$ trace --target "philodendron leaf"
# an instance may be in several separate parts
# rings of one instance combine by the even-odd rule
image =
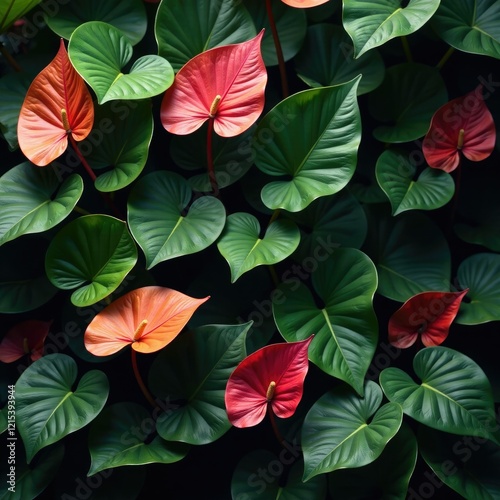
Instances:
[[[176,173],[164,171],[158,171],[146,175],[135,184],[128,201],[128,220],[131,232],[134,237],[145,253],[147,268],[150,269],[160,262],[177,257],[198,252],[208,247],[218,238],[224,227],[225,219],[225,209],[222,203],[216,198],[212,196],[203,196],[196,199],[185,214],[186,208],[191,200],[192,192],[186,180]]]
[[[155,33],[159,49],[159,55],[167,58],[176,72],[189,60],[202,52],[215,47],[243,42],[249,40],[257,34],[255,27],[250,16],[242,2],[229,2],[222,0],[206,2],[206,0],[171,0],[159,4],[155,24]]]
[[[179,401],[177,408],[161,414],[157,420],[157,430],[162,439],[200,445],[210,443],[218,439],[232,427],[226,413],[224,397],[227,380],[234,369],[246,357],[245,338],[252,323],[238,325],[206,325],[186,332],[178,337],[167,349],[162,351],[153,363],[149,376],[150,387],[153,393],[160,398],[166,398],[173,403]]]
[[[343,0],[343,26],[354,42],[356,57],[375,47],[379,46],[396,37],[406,36],[420,29],[433,15],[440,4],[440,0],[412,0],[407,3],[406,7],[402,7],[402,2],[398,0],[373,0],[369,1],[349,0]]]
[[[383,61],[378,51],[374,50],[357,60],[353,56],[353,47],[350,39],[341,26],[325,23],[312,25],[308,29],[306,39],[300,51],[295,58],[295,67],[299,77],[309,86],[314,87],[329,86],[348,82],[360,74],[362,75],[357,91],[358,96],[373,90],[382,83],[385,70]]]
[[[475,54],[485,55],[500,59],[500,27],[497,21],[500,13],[500,4],[494,0],[441,0],[440,6],[431,22],[437,34],[451,46],[462,51]]]
[[[404,413],[421,423],[438,430],[455,434],[485,437],[499,443],[492,431],[497,428],[491,387],[485,374],[475,362],[460,352],[441,346],[424,348],[416,354],[413,363],[415,373],[422,381],[419,385],[407,373],[397,368],[386,368],[380,375],[380,383],[387,398],[401,405]]]
[[[91,427],[89,435],[89,448],[92,462],[88,474],[93,475],[105,469],[128,465],[141,465],[151,463],[161,463],[165,464],[177,462],[185,457],[189,450],[190,446],[183,443],[171,443],[154,434],[156,430],[155,421],[152,414],[148,412],[146,408],[136,403],[122,402],[109,406],[96,418]],[[150,436],[154,436],[151,441]]]
[[[25,447],[28,464],[39,450],[84,427],[98,415],[107,400],[109,389],[108,379],[104,373],[98,370],[93,370],[84,374],[76,386],[77,370],[76,362],[69,356],[57,353],[48,355],[35,362],[24,371],[16,383],[16,423]]]
[[[12,23],[19,19],[29,12],[32,8],[38,4],[42,0],[5,0],[0,5],[0,33],[2,33],[10,27]]]
[[[467,296],[471,301],[463,301],[456,319],[456,323],[467,325],[473,325],[487,322],[500,320],[500,310],[499,306],[500,296],[500,255],[491,253],[478,253],[467,258],[460,264],[457,273],[457,279],[461,288],[470,288]]]
[[[260,237],[261,228],[258,219],[250,214],[240,212],[229,215],[226,220],[226,224],[217,245],[221,254],[227,261],[231,270],[231,282],[234,283],[241,275],[259,265],[273,265],[283,260],[295,251],[300,241],[300,233],[297,227],[291,220],[277,219],[269,225],[264,236]]]
[[[286,280],[277,288],[282,294],[277,294],[273,304],[273,312],[276,324],[282,336],[289,342],[302,340],[314,333],[314,338],[309,348],[309,359],[325,372],[346,382],[362,395],[364,378],[376,348],[378,336],[378,326],[372,303],[377,284],[377,277],[375,267],[368,257],[359,250],[339,248],[327,260],[317,263],[311,274],[314,289],[324,303],[324,307],[318,307],[312,294],[305,284]]]
[[[385,150],[377,160],[376,169],[377,181],[391,202],[392,214],[396,215],[407,210],[432,210],[442,207],[451,200],[455,188],[453,178],[446,172],[426,167],[415,180],[416,166],[405,154],[391,150]]]
[[[83,179],[77,174],[72,174],[61,184],[52,168],[41,169],[28,162],[24,162],[10,170],[0,178],[0,245],[19,237],[25,234],[43,232],[57,225],[69,215],[78,201],[83,191]]]
[[[47,276],[52,283],[59,288],[67,290],[77,288],[71,296],[71,300],[74,305],[82,307],[92,305],[107,296],[117,288],[135,264],[138,256],[135,244],[124,222],[111,216],[103,215],[87,215],[79,218],[66,225],[63,229],[58,232],[50,244],[46,254],[45,265]]]
[[[441,481],[465,498],[481,500],[494,500],[500,498],[500,477],[498,473],[500,469],[500,446],[478,436],[468,436],[457,439],[457,436],[436,431],[425,426],[420,426],[418,434],[419,451],[427,464]]]
[[[169,62],[162,57],[155,55],[145,55],[135,61],[128,74],[123,74],[122,70],[132,57],[133,49],[129,39],[118,29],[104,22],[96,21],[90,21],[79,26],[71,36],[68,49],[70,60],[75,68],[96,93],[99,105],[111,100],[124,99],[143,99],[155,96],[165,91],[174,82],[174,72]]]
[[[338,469],[328,475],[330,492],[333,498],[360,499],[376,498],[384,500],[405,500],[407,496],[409,483],[417,461],[418,452],[417,441],[410,427],[404,421],[397,433],[387,444],[382,453],[374,462],[359,468]]]
[[[403,414],[400,404],[390,402],[380,407],[383,397],[381,388],[373,381],[365,381],[364,398],[360,397],[345,386],[341,386],[326,393],[313,405],[307,414],[303,424],[301,437],[304,457],[304,471],[303,480],[307,481],[316,475],[344,468],[355,468],[369,464],[379,457],[387,443],[395,436],[401,426]]]
[[[316,198],[333,194],[341,190],[350,180],[355,170],[358,146],[361,138],[361,126],[356,94],[360,76],[345,84],[299,92],[282,101],[265,115],[257,127],[254,137],[257,144],[257,155],[255,161],[259,169],[272,176],[287,176],[291,180],[278,180],[267,184],[262,190],[262,200],[267,207],[273,209],[282,208],[291,212],[297,212],[303,210]]]

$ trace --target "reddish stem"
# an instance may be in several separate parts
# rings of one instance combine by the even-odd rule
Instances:
[[[208,173],[210,181],[211,186],[214,196],[219,197],[219,189],[216,178],[214,165],[213,160],[212,142],[213,136],[213,132],[214,118],[212,117],[208,119],[207,140],[207,155]]]
[[[280,432],[277,426],[276,419],[273,411],[271,406],[271,402],[269,402],[267,406],[267,410],[274,433],[280,444],[281,444],[282,446],[285,441]]]
[[[137,358],[135,349],[131,348],[131,353],[132,365],[135,377],[140,388],[143,394],[148,401],[152,406],[154,408],[158,408],[158,406],[151,394],[144,383],[142,378],[138,369]]]
[[[288,83],[286,73],[285,63],[282,49],[273,13],[272,8],[271,0],[266,0],[266,6],[267,14],[273,37],[276,53],[278,60],[281,79],[283,98],[287,98],[289,95]]]

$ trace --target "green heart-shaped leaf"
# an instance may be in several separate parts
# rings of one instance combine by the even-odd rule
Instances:
[[[467,296],[470,300],[462,301],[456,320],[458,324],[471,325],[500,320],[500,255],[489,253],[478,253],[467,258],[460,264],[457,273],[457,279],[462,289],[469,288]]]
[[[128,219],[131,232],[145,254],[148,269],[163,261],[177,257],[198,252],[208,247],[218,238],[224,227],[225,219],[225,209],[222,203],[216,198],[212,196],[203,196],[194,200],[187,213],[183,213],[192,197],[192,192],[186,180],[177,174],[165,171],[149,173],[135,184],[128,201]]]
[[[451,46],[462,51],[475,54],[485,55],[500,59],[500,27],[498,21],[500,13],[500,4],[495,0],[442,0],[439,7],[431,22],[437,34]]]
[[[252,323],[237,325],[207,325],[189,331],[178,337],[170,344],[168,349],[162,351],[155,360],[149,374],[150,388],[156,396],[179,404],[176,409],[162,413],[157,420],[157,429],[160,436],[169,441],[179,441],[197,445],[210,443],[218,439],[231,428],[226,411],[224,398],[227,381],[231,373],[246,356],[245,337]]]
[[[400,404],[390,403],[380,406],[383,395],[379,386],[372,380],[365,383],[364,397],[362,399],[344,385],[323,395],[311,408],[307,414],[302,429],[302,443],[304,458],[304,482],[317,475],[338,469],[359,467],[369,464],[379,457],[387,443],[395,436],[401,425],[403,414]]]
[[[81,378],[76,387],[77,369],[76,362],[69,356],[62,354],[50,354],[38,360],[25,370],[16,383],[16,423],[25,447],[28,463],[39,450],[84,427],[97,416],[102,409],[108,397],[109,387],[107,377],[103,372],[96,370],[89,371]]]
[[[408,35],[420,29],[433,15],[440,4],[440,0],[412,0],[403,8],[401,0],[372,0],[368,1],[350,0],[343,0],[343,26],[354,42],[356,57],[375,47],[382,45],[393,38]]]
[[[117,288],[135,264],[137,260],[137,249],[125,223],[113,217],[102,215],[87,215],[79,218],[66,225],[53,239],[46,253],[45,267],[48,278],[58,288],[67,290],[76,288],[71,297],[72,303],[76,306],[85,307],[93,304],[106,297]]]
[[[11,24],[22,17],[26,14],[42,0],[3,0],[0,6],[0,33],[2,33],[8,29]]]
[[[418,209],[423,210],[433,210],[441,207],[450,201],[454,193],[454,181],[450,174],[442,170],[426,167],[414,181],[416,170],[416,164],[410,161],[406,155],[392,150],[385,150],[376,162],[376,177],[379,184],[391,202],[392,214],[397,215],[405,211]]]
[[[357,91],[358,96],[370,92],[380,85],[383,81],[385,69],[383,61],[378,51],[374,50],[358,59],[353,59],[354,49],[350,39],[341,26],[325,23],[313,25],[308,28],[306,39],[300,51],[295,58],[295,67],[299,77],[308,85],[312,87],[329,86],[348,82],[358,75],[362,75]]]
[[[220,252],[229,264],[231,271],[231,282],[234,283],[241,275],[259,265],[273,265],[283,260],[294,252],[300,242],[300,233],[296,225],[290,220],[278,219],[269,225],[263,238],[260,237],[261,228],[258,219],[250,214],[240,212],[229,215],[226,220],[226,224],[217,245]]]
[[[157,436],[151,440],[147,439],[156,432],[155,418],[144,407],[135,403],[122,402],[106,407],[93,423],[89,435],[89,448],[92,462],[88,475],[92,475],[102,470],[127,465],[139,465],[151,463],[174,463],[184,458],[188,452],[190,447],[182,443],[170,443]]]
[[[371,114],[380,121],[388,124],[377,127],[373,132],[374,137],[380,141],[388,143],[398,143],[412,141],[424,136],[428,130],[432,116],[439,107],[446,103],[448,99],[446,87],[438,69],[423,64],[411,63],[403,63],[391,67],[386,70],[384,81],[379,87],[369,94],[369,109]]]
[[[348,383],[361,395],[363,390],[363,381],[376,348],[378,336],[378,326],[372,303],[377,284],[377,277],[375,267],[368,257],[358,250],[340,248],[324,261],[315,263],[311,273],[313,287],[325,306],[318,307],[312,294],[307,287],[296,278],[288,278],[277,288],[283,293],[273,303],[273,312],[276,324],[282,336],[289,342],[303,340],[314,333],[314,338],[308,350],[310,360],[327,373]]]
[[[141,0],[106,0],[106,3],[99,0],[73,0],[58,6],[57,14],[46,16],[46,22],[50,29],[60,36],[66,39],[70,38],[74,30],[84,23],[90,21],[100,21],[108,23],[118,29],[125,34],[134,46],[145,36],[147,25],[146,11]]]
[[[241,1],[233,2],[218,0],[207,2],[203,0],[170,0],[159,4],[155,24],[155,33],[159,49],[159,55],[165,57],[169,61],[176,72],[186,63],[195,56],[209,49],[220,46],[244,42],[256,36],[256,31],[251,18]]]
[[[278,180],[265,185],[261,195],[264,203],[268,208],[275,209],[282,208],[291,212],[301,211],[317,198],[338,192],[349,182],[355,170],[357,154],[361,136],[361,126],[356,94],[359,78],[345,84],[299,92],[282,101],[269,112],[260,122],[254,135],[257,152],[255,162],[259,169],[272,176],[287,176],[291,180]]]
[[[97,96],[99,104],[112,100],[125,99],[145,99],[162,93],[173,83],[174,73],[170,63],[162,57],[154,55],[142,56],[134,62],[128,74],[123,74],[122,69],[132,57],[133,48],[128,38],[118,29],[106,23],[98,21],[92,21],[80,25],[71,36],[68,48],[68,54],[73,65],[78,72],[93,89]]]
[[[419,385],[405,372],[397,368],[387,368],[380,373],[380,383],[387,398],[401,405],[404,413],[421,423],[435,429],[455,434],[485,437],[499,443],[491,431],[497,428],[491,387],[485,374],[475,362],[460,352],[441,346],[424,348],[417,353],[413,362],[414,371],[422,381]]]
[[[42,169],[33,165],[29,162],[25,162],[11,169],[0,178],[0,245],[25,234],[43,232],[57,225],[69,215],[78,201],[83,191],[83,179],[77,174],[71,174],[61,185],[53,170],[49,168]]]

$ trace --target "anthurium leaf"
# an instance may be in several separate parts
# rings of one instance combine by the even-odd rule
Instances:
[[[214,48],[197,55],[193,58],[177,73],[174,83],[164,95],[161,106],[161,120],[164,127],[168,132],[181,135],[192,133],[203,125],[206,121],[211,120],[215,133],[224,137],[231,137],[241,134],[253,125],[262,112],[264,105],[264,92],[267,81],[267,73],[262,59],[260,47],[263,32],[260,32],[257,36],[245,42]]]
[[[216,198],[212,196],[203,196],[195,200],[185,213],[192,196],[192,192],[186,180],[179,175],[172,172],[160,171],[147,174],[135,184],[128,199],[128,220],[131,233],[145,253],[147,268],[150,269],[160,262],[177,257],[198,252],[208,247],[218,238],[224,227],[225,221],[225,209],[222,203]]]
[[[500,255],[491,253],[478,253],[467,258],[461,262],[457,271],[457,279],[460,286],[470,288],[467,296],[470,300],[462,302],[456,321],[459,324],[471,325],[500,320],[500,311],[499,307],[500,293],[499,283],[500,277]]]
[[[12,328],[10,328],[0,342],[0,361],[6,363],[10,363],[29,355],[32,362],[42,357],[44,348],[44,342],[49,332],[52,321],[30,320],[25,320],[15,324]]]
[[[306,498],[310,500],[324,500],[326,492],[326,476],[320,475],[313,478],[305,483],[302,481],[303,467],[303,462],[299,457],[299,452],[287,443],[279,457],[266,450],[254,450],[243,457],[236,466],[231,481],[231,494],[233,499],[250,498],[261,500],[296,500]],[[262,480],[259,476],[259,471],[263,471],[266,475],[266,480]],[[292,464],[289,468],[285,466]]]
[[[99,191],[110,192],[124,188],[134,181],[141,173],[146,163],[153,131],[153,117],[149,100],[141,101],[113,101],[96,107],[94,127],[88,138],[78,146],[83,155],[87,151],[86,159],[93,169],[112,167],[111,169],[98,175],[94,185]]]
[[[310,8],[318,6],[323,4],[327,2],[329,0],[282,0],[283,2],[284,3],[292,7],[299,8]]]
[[[307,25],[305,12],[300,9],[289,9],[282,0],[271,0],[271,7],[283,54],[284,61],[288,61],[297,54],[304,40],[306,33]],[[263,28],[265,31],[262,43],[262,55],[266,66],[273,66],[278,64],[278,60],[269,19],[266,8],[266,2],[255,2],[251,0],[243,0],[243,3],[250,14],[258,32]]]
[[[460,352],[441,346],[423,348],[416,355],[413,362],[414,372],[422,381],[419,385],[407,373],[397,368],[387,368],[380,373],[380,383],[388,400],[401,404],[404,413],[421,423],[434,429],[455,434],[485,437],[499,443],[491,431],[496,428],[492,392],[488,379],[480,367],[472,360]]]
[[[311,334],[307,339],[296,342],[289,342],[267,345],[252,353],[239,363],[228,379],[225,395],[225,404],[229,420],[234,426],[242,428],[254,426],[260,423],[264,418],[268,409],[281,418],[291,417],[295,412],[302,397],[304,380],[308,370],[308,348],[313,338]]]
[[[19,19],[29,12],[34,7],[42,0],[5,0],[0,6],[0,33],[5,32],[10,27],[12,23]]]
[[[319,262],[311,274],[313,287],[325,306],[318,307],[310,290],[302,283],[286,280],[278,288],[285,295],[273,303],[273,312],[276,324],[282,336],[289,342],[303,339],[315,335],[309,350],[309,359],[327,373],[348,383],[362,395],[364,378],[376,348],[378,336],[378,326],[372,303],[377,284],[377,277],[374,265],[360,250],[339,248],[326,260]]]
[[[258,147],[255,162],[259,169],[272,176],[288,176],[292,180],[279,180],[268,183],[262,190],[262,200],[267,207],[273,209],[282,208],[291,212],[297,212],[303,210],[316,198],[333,194],[341,190],[350,180],[355,170],[357,154],[361,136],[361,125],[356,93],[360,77],[350,82],[340,85],[308,90],[297,93],[280,102],[259,122],[254,137],[259,145],[265,140],[265,147]]]
[[[55,58],[34,79],[27,92],[20,112],[17,133],[20,148],[27,158],[38,166],[45,166],[60,156],[67,148],[69,135],[76,141],[82,141],[91,131],[94,118],[94,111],[92,97],[83,80],[73,67],[69,59],[63,40],[61,39],[59,50]]]
[[[161,414],[157,420],[157,431],[162,438],[171,441],[179,441],[192,444],[207,444],[216,440],[229,430],[231,426],[225,410],[224,396],[227,380],[240,361],[246,357],[245,337],[252,323],[238,325],[206,325],[186,332],[180,336],[165,350],[161,352],[152,365],[149,376],[150,388],[155,395],[161,398],[167,397],[173,402],[179,401],[180,407]]]
[[[118,29],[107,23],[99,21],[90,21],[79,26],[71,36],[68,49],[70,59],[74,67],[93,89],[97,96],[99,105],[111,100],[126,99],[145,99],[162,93],[171,85],[174,79],[173,69],[167,60],[162,57],[154,55],[145,55],[136,60],[131,67],[128,74],[123,74],[122,70],[132,57],[133,49],[129,39]]]
[[[95,303],[107,296],[117,288],[137,261],[137,249],[124,221],[105,215],[87,215],[79,218],[68,224],[56,234],[47,251],[45,265],[47,276],[54,285],[61,289],[68,290],[77,288],[71,296],[72,303],[77,306],[84,307]]]
[[[356,57],[360,57],[364,53],[373,48],[384,44],[395,37],[406,36],[420,29],[433,15],[440,4],[440,0],[412,0],[403,8],[401,0],[379,0],[373,1],[343,0],[343,24],[345,29],[354,42]]]
[[[34,363],[23,372],[16,384],[16,423],[25,447],[28,464],[39,450],[84,427],[97,416],[102,409],[108,397],[109,387],[107,377],[103,372],[96,370],[89,371],[83,375],[76,386],[77,372],[76,362],[69,356],[57,353],[45,356]]]
[[[364,391],[364,397],[361,398],[346,386],[341,386],[326,393],[313,405],[307,414],[303,424],[301,438],[304,457],[304,473],[303,480],[307,481],[314,476],[339,469],[359,467],[369,464],[379,457],[387,443],[395,436],[401,426],[403,414],[400,404],[390,402],[380,407],[383,397],[381,388],[373,381],[366,381]]]
[[[159,55],[164,57],[169,61],[176,72],[186,63],[195,56],[207,50],[215,47],[244,42],[255,36],[256,31],[251,18],[242,2],[228,2],[224,0],[217,0],[209,2],[202,0],[170,0],[159,5],[157,12],[155,24],[155,33],[159,49]]]
[[[368,217],[368,235],[365,244],[366,252],[374,262],[377,268],[379,283],[377,291],[382,295],[396,301],[404,302],[415,294],[426,291],[446,291],[450,287],[451,269],[451,256],[447,242],[439,228],[428,218],[420,212],[408,212],[401,214],[396,218],[392,217],[385,208],[372,205],[367,213]]]
[[[0,178],[0,245],[26,234],[31,233],[43,232],[57,225],[69,215],[78,201],[83,191],[83,179],[77,174],[72,174],[61,184],[52,169],[40,169],[28,162],[25,162],[11,169]]]
[[[428,346],[440,345],[448,335],[450,326],[455,318],[463,298],[469,290],[459,292],[423,292],[415,295],[406,301],[389,319],[388,330],[388,339],[391,345],[400,348],[406,348],[414,344],[420,334],[423,345]]]
[[[305,259],[314,259],[319,262],[326,259],[338,247],[360,248],[364,241],[367,231],[366,216],[361,206],[354,197],[346,189],[336,194],[314,200],[304,211],[287,214],[301,229],[301,240],[299,246],[293,256],[297,260],[305,262]]]
[[[161,463],[165,464],[177,462],[185,457],[191,447],[183,443],[171,443],[164,440],[156,434],[155,421],[151,413],[144,407],[136,403],[120,402],[107,407],[100,414],[91,425],[89,436],[89,447],[91,458],[91,464],[88,475],[93,475],[105,469],[128,465],[141,465],[151,463]]]
[[[224,137],[214,134],[212,138],[212,160],[217,184],[219,189],[229,186],[237,181],[246,174],[249,169],[253,164],[255,153],[252,148],[251,138],[256,125],[254,125],[236,137]],[[210,192],[212,188],[208,172],[207,151],[207,131],[208,125],[204,124],[196,131],[188,135],[173,135],[170,144],[170,154],[174,162],[183,169],[197,173],[187,180],[194,191],[203,192]]]
[[[445,172],[429,168],[425,168],[415,179],[417,169],[415,163],[410,160],[406,154],[392,150],[385,150],[376,162],[376,175],[377,181],[391,202],[392,214],[397,215],[405,211],[418,209],[423,210],[433,210],[441,207],[450,201],[453,196],[455,188],[453,178]]]
[[[50,29],[60,36],[69,40],[74,30],[85,22],[92,21],[102,21],[111,24],[125,34],[134,46],[145,36],[147,25],[146,12],[143,3],[139,0],[110,0],[103,2],[96,0],[72,0],[71,2],[60,5],[56,14],[51,16],[47,16],[46,21]]]
[[[266,230],[265,234],[261,239],[260,234],[261,230],[259,222],[255,216],[241,212],[231,214],[227,217],[224,229],[217,243],[219,251],[229,264],[231,271],[231,282],[234,283],[241,275],[259,265],[273,265],[283,260],[294,252],[299,243],[300,233],[296,225],[291,220],[279,219],[271,223]]]
[[[457,436],[436,431],[425,426],[420,426],[418,434],[419,451],[427,464],[441,481],[465,498],[472,498],[480,500],[493,500],[499,498],[500,486],[500,478],[498,474],[500,467],[500,446],[484,438],[475,436],[468,436],[457,439]]]
[[[358,96],[370,92],[380,85],[383,81],[385,69],[383,61],[378,51],[373,50],[358,59],[353,59],[354,52],[351,40],[341,26],[325,23],[312,25],[308,29],[305,41],[300,51],[295,58],[295,68],[298,75],[307,85],[314,87],[329,86],[348,82],[360,74],[362,75],[357,91]]]
[[[356,499],[377,498],[384,500],[406,500],[409,482],[415,468],[418,453],[417,446],[417,441],[409,426],[404,421],[397,433],[387,444],[379,457],[373,462],[362,467],[336,470],[328,475],[330,491],[333,497]]]
[[[443,80],[437,68],[418,63],[401,63],[387,69],[383,83],[369,95],[369,111],[378,120],[388,124],[377,127],[373,132],[376,139],[383,142],[394,143],[413,141],[425,135],[428,130],[434,111],[447,102],[447,91]]]
[[[437,34],[451,46],[462,51],[475,54],[485,55],[500,59],[500,30],[497,21],[500,11],[500,6],[496,0],[441,0],[440,6],[431,22]]]

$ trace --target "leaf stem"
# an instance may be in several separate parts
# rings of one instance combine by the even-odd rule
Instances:
[[[443,56],[436,66],[437,70],[441,70],[444,65],[455,51],[455,48],[451,46],[450,46],[447,51]]]
[[[408,41],[406,36],[402,36],[401,39],[402,44],[404,52],[408,62],[413,62],[413,59]]]
[[[92,213],[82,208],[77,205],[73,208],[74,211],[83,215],[89,215]]]
[[[16,72],[22,72],[22,69],[16,61],[4,46],[0,43],[0,52],[2,55],[12,67]]]
[[[271,402],[269,402],[267,406],[267,412],[269,416],[272,428],[276,437],[282,446],[285,441],[280,432],[277,426],[276,419],[273,411],[271,406]]]
[[[213,160],[213,154],[212,147],[213,133],[214,117],[210,117],[208,121],[207,138],[207,156],[208,174],[212,190],[215,197],[219,197],[219,188],[217,183],[214,165]]]
[[[273,13],[272,8],[271,0],[266,0],[266,9],[269,22],[271,29],[278,61],[282,87],[283,98],[287,98],[289,95],[288,81],[287,80],[285,63],[282,49],[276,25]]]
[[[455,171],[455,190],[452,201],[452,205],[450,219],[450,224],[448,230],[448,234],[450,238],[453,231],[453,225],[458,206],[459,194],[462,174],[461,176],[461,161],[457,167]]]
[[[142,378],[138,369],[137,358],[135,349],[131,348],[131,353],[132,365],[135,377],[140,388],[143,394],[150,404],[155,408],[159,407],[153,398],[151,394],[144,383]]]

